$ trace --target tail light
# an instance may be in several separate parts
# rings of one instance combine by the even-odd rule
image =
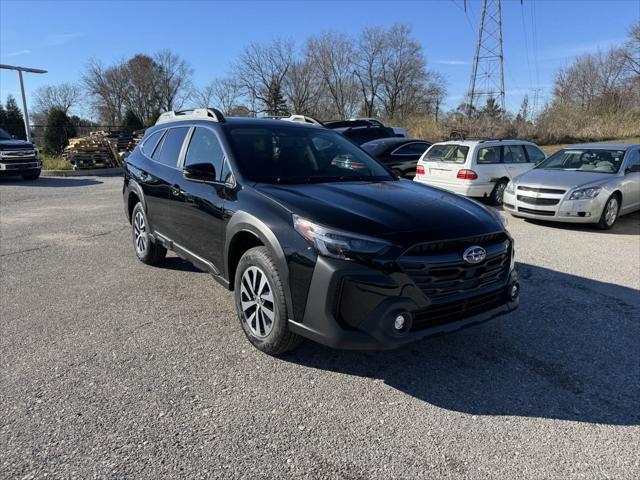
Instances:
[[[478,176],[476,172],[472,170],[464,169],[462,169],[458,171],[457,176],[458,179],[469,180],[474,180],[478,178]]]
[[[416,174],[419,175],[425,175],[425,170],[423,165],[418,164],[416,167]]]

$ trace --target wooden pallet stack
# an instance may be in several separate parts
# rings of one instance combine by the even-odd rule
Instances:
[[[64,154],[67,159],[74,167],[74,169],[104,167],[109,167],[116,166],[120,164],[119,158],[115,155],[111,146],[107,138],[108,132],[102,131],[92,132],[85,137],[73,138],[69,140],[69,144],[65,149]]]

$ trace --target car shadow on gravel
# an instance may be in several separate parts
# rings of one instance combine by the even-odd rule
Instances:
[[[41,177],[36,180],[25,180],[17,178],[6,178],[0,179],[0,185],[8,185],[30,187],[78,187],[102,184],[104,182],[93,179],[65,177]]]
[[[389,386],[440,408],[476,415],[520,416],[616,425],[640,425],[640,291],[520,263],[519,270],[523,287],[520,308],[514,313],[453,334],[427,339],[393,351],[373,352],[340,351],[307,342],[294,352],[283,356],[284,360],[314,368],[382,380]]]
[[[576,231],[582,231],[603,234],[626,235],[640,235],[640,210],[618,218],[613,227],[609,230],[601,230],[589,224],[559,223],[560,222],[547,222],[531,219],[523,219],[528,223],[544,227]]]

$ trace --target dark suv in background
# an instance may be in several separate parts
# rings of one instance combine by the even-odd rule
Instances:
[[[21,176],[25,179],[34,180],[40,176],[42,164],[38,156],[38,151],[36,147],[33,143],[21,140],[15,139],[4,130],[0,128],[0,175],[7,176]]]
[[[432,334],[456,330],[511,311],[517,307],[519,287],[514,266],[514,246],[500,215],[477,202],[400,178],[340,134],[322,127],[280,120],[226,118],[214,108],[165,113],[126,160],[123,191],[125,209],[132,226],[132,235],[136,256],[146,264],[160,263],[169,248],[213,276],[217,281],[234,292],[239,321],[250,342],[265,353],[277,354],[294,348],[303,336],[337,348],[392,348]]]

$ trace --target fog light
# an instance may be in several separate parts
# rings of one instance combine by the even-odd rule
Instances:
[[[513,301],[518,296],[519,292],[519,285],[518,283],[514,283],[511,288],[510,293],[510,297]]]
[[[396,331],[401,331],[404,329],[406,321],[405,316],[401,314],[396,317],[394,323],[394,327]]]

